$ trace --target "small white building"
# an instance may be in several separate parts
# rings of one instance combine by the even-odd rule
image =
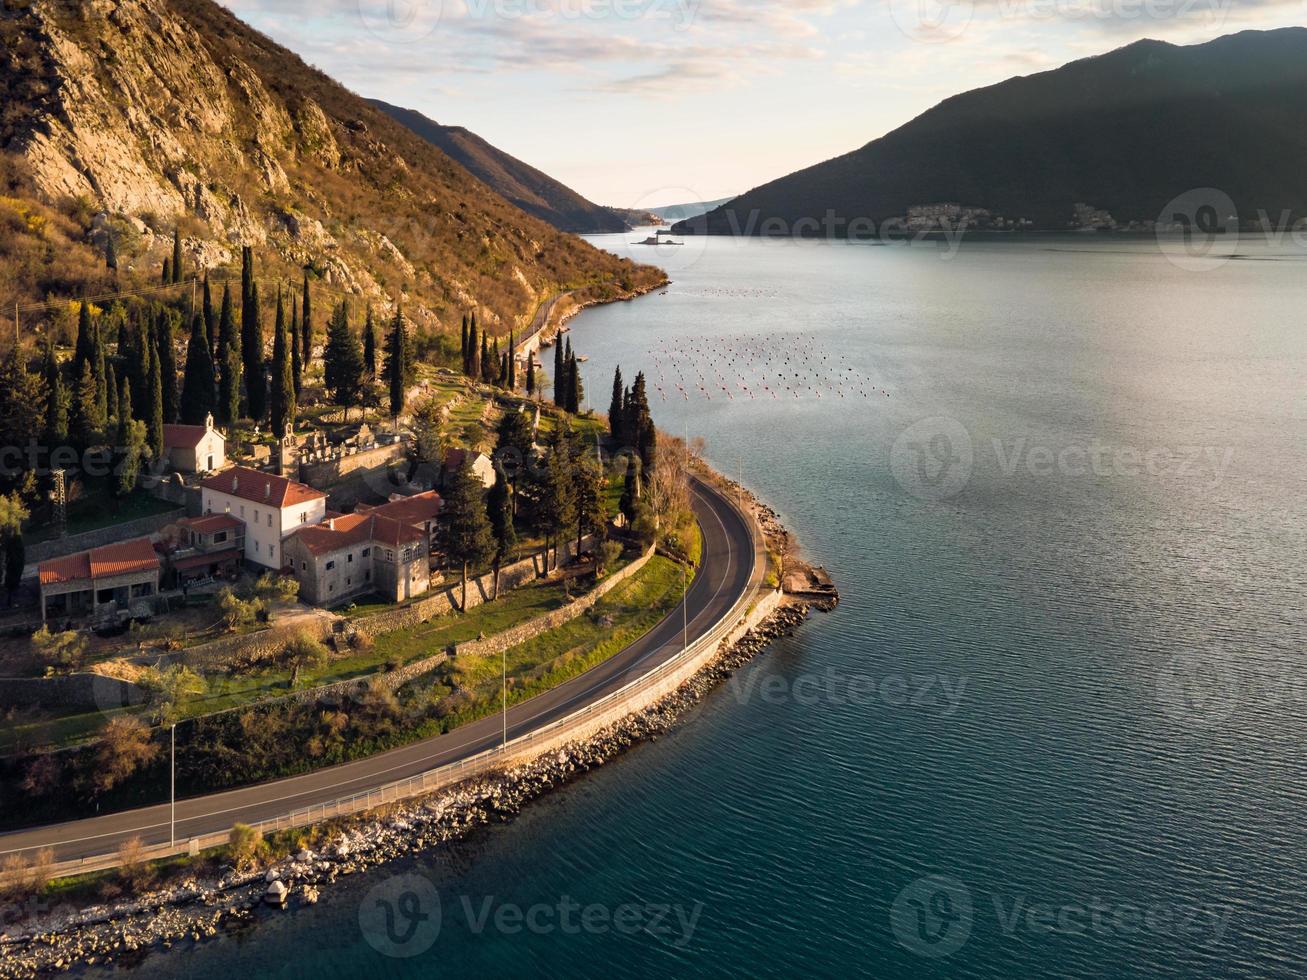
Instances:
[[[482,483],[488,489],[496,483],[496,471],[493,463],[487,455],[478,451],[460,448],[452,448],[446,451],[443,463],[443,480],[446,487],[452,486],[452,477],[470,460],[473,473]]]
[[[257,565],[279,571],[285,564],[282,545],[285,538],[304,527],[321,523],[325,519],[327,495],[304,484],[276,475],[238,466],[209,476],[201,481],[202,509],[205,514],[230,514],[245,523],[245,559]]]
[[[214,427],[213,415],[209,414],[203,426],[196,425],[166,424],[163,428],[164,449],[173,467],[181,473],[206,474],[220,470],[226,465],[225,450],[225,436]]]

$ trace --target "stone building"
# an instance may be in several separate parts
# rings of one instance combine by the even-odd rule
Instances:
[[[160,560],[149,538],[139,538],[41,562],[38,567],[42,620],[49,618],[74,618],[88,615],[95,621],[117,621],[125,617],[147,618],[155,612],[154,602],[159,590]]]
[[[163,427],[164,447],[170,462],[178,472],[191,474],[208,474],[226,467],[225,436],[214,427],[213,415],[209,414],[204,426],[194,425],[168,424]]]
[[[244,556],[248,562],[278,571],[285,566],[282,551],[283,540],[303,527],[318,524],[326,515],[326,494],[304,484],[261,471],[237,466],[201,480],[202,510],[204,514],[229,514],[245,524]]]
[[[376,593],[388,601],[399,602],[426,592],[430,585],[429,540],[422,530],[394,518],[372,512],[326,518],[321,524],[304,527],[286,540],[284,549],[287,563],[300,583],[300,597],[309,603],[334,607],[352,598]]]

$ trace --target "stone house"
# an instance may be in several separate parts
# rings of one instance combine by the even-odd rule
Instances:
[[[390,601],[399,602],[426,592],[430,583],[429,560],[429,539],[421,529],[391,517],[372,512],[330,517],[320,523],[302,528],[286,540],[284,549],[287,563],[300,584],[300,597],[309,603],[334,607],[353,598],[375,593]]]
[[[244,559],[245,547],[245,523],[230,514],[224,513],[183,519],[164,531],[172,546],[166,555],[167,566],[175,573],[179,584],[205,578],[227,577],[236,573]]]
[[[90,615],[96,622],[108,619],[116,620],[128,615],[144,618],[153,615],[155,599],[159,590],[160,560],[149,538],[143,537],[41,562],[38,567],[42,622],[49,617],[68,618]]]
[[[454,474],[462,468],[466,460],[470,459],[473,472],[488,490],[496,481],[496,474],[493,462],[486,454],[474,450],[458,448],[450,448],[446,453],[443,462],[442,475],[443,485],[448,488]]]

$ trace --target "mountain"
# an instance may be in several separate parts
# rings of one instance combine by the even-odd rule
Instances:
[[[243,244],[254,245],[262,275],[295,279],[309,266],[328,290],[381,306],[399,300],[420,329],[449,330],[471,307],[502,332],[529,319],[541,300],[562,290],[586,287],[614,297],[653,287],[663,274],[613,257],[511,205],[441,151],[242,22],[213,0],[25,0],[0,10],[0,302],[43,300],[156,283],[175,228],[181,229],[188,266],[230,272]],[[109,235],[119,258],[116,277],[105,271]]]
[[[652,212],[657,215],[665,222],[674,222],[688,220],[703,215],[732,201],[734,198],[729,197],[713,201],[696,203],[675,205],[653,208]]]
[[[562,231],[581,233],[622,232],[627,224],[610,209],[594,204],[548,175],[500,150],[465,128],[442,125],[416,111],[394,106],[379,100],[368,100],[372,105],[440,149],[497,193],[524,211],[546,221]]]
[[[1116,222],[1152,223],[1175,197],[1193,189],[1216,188],[1230,196],[1242,220],[1254,219],[1260,207],[1277,219],[1283,209],[1307,215],[1307,28],[1241,33],[1185,48],[1149,39],[1048,72],[1013,79],[949,99],[900,128],[852,152],[756,188],[704,217],[676,227],[682,233],[753,234],[770,218],[789,228],[802,218],[821,220],[831,211],[840,225],[857,218],[878,223],[907,214],[910,207],[952,202],[1046,229],[1068,228],[1077,203],[1109,212]],[[1109,223],[1104,216],[1082,217],[1082,223]]]

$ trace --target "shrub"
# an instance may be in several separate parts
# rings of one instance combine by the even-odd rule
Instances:
[[[43,662],[49,667],[67,670],[75,670],[81,666],[85,659],[87,644],[86,637],[77,631],[51,633],[44,624],[31,638],[32,646]]]
[[[249,825],[238,823],[232,827],[229,836],[228,855],[237,870],[241,870],[252,864],[264,850],[264,844],[261,833]]]
[[[118,878],[129,891],[137,892],[149,886],[154,881],[154,870],[145,860],[145,849],[140,837],[133,837],[124,841],[118,848],[118,857],[119,863]]]

